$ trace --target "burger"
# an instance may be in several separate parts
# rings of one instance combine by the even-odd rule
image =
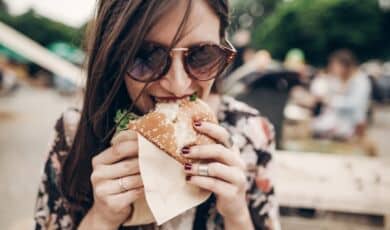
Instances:
[[[183,164],[188,163],[193,163],[193,160],[186,158],[181,155],[181,150],[183,147],[197,145],[212,144],[216,141],[204,134],[199,133],[194,129],[193,124],[196,121],[205,121],[215,123],[217,123],[217,119],[214,113],[206,103],[194,95],[192,96],[174,101],[163,101],[157,102],[155,108],[150,112],[142,116],[138,116],[132,113],[128,113],[124,111],[118,111],[116,118],[116,123],[119,125],[117,131],[129,129],[137,132],[179,162]]]

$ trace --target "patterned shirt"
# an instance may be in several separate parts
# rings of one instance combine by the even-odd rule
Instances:
[[[240,149],[242,158],[247,165],[247,201],[253,223],[256,229],[276,230],[280,229],[278,214],[278,207],[274,191],[273,182],[270,171],[274,146],[274,131],[272,126],[265,118],[261,117],[257,110],[228,96],[223,96],[217,114],[220,125],[226,128],[232,136],[233,143]],[[68,210],[69,204],[61,194],[58,185],[61,166],[65,159],[72,143],[80,115],[78,109],[69,109],[63,113],[56,123],[53,144],[48,154],[39,188],[35,210],[35,229],[75,229]],[[212,196],[198,207],[191,209],[160,226],[154,224],[127,228],[122,226],[121,229],[157,229],[162,230],[185,229],[204,229],[213,230],[224,229],[223,218],[216,210],[216,197]]]

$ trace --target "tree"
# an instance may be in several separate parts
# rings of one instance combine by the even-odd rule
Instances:
[[[269,14],[273,12],[273,11],[279,3],[284,0],[232,0],[232,16],[231,31],[235,31],[241,29],[247,29],[252,30],[256,25],[260,25],[263,21]]]
[[[19,16],[12,16],[0,12],[0,20],[32,39],[44,46],[46,46],[54,42],[60,41],[69,43],[76,46],[80,46],[84,32],[84,28],[75,28],[71,27],[59,22],[54,21],[50,19],[39,15],[32,9],[30,9],[25,13]]]
[[[0,11],[5,12],[9,11],[8,10],[8,7],[6,3],[5,4],[4,0],[0,0]]]
[[[287,51],[292,48],[300,48],[304,50],[309,60],[316,64],[324,64],[329,53],[334,50],[340,48],[349,48],[356,52],[358,56],[362,59],[385,57],[385,50],[389,50],[390,46],[388,42],[390,38],[388,30],[389,20],[388,13],[384,12],[379,8],[377,0],[367,0],[363,1],[349,0],[295,0],[278,5],[274,12],[261,24],[256,26],[253,33],[253,45],[258,48],[264,48],[269,50],[277,58],[282,59]]]

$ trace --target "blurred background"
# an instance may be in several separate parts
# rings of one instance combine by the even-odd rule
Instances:
[[[275,171],[276,191],[280,204],[282,229],[390,229],[390,79],[390,0],[231,0],[232,12],[231,40],[238,50],[238,56],[226,77],[223,86],[224,92],[246,102],[260,110],[275,126],[277,145],[274,167]],[[0,198],[0,226],[4,229],[26,229],[33,223],[32,216],[41,172],[53,133],[54,122],[67,107],[82,104],[81,86],[84,74],[82,67],[85,58],[84,33],[94,11],[95,0],[76,1],[42,0],[0,0]]]

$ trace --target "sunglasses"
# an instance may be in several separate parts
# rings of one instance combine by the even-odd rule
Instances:
[[[172,62],[172,52],[183,52],[182,59],[186,73],[188,74],[190,78],[201,81],[207,81],[215,78],[221,74],[229,65],[233,60],[236,55],[236,50],[230,42],[225,39],[225,43],[229,46],[225,46],[213,43],[201,43],[193,45],[187,48],[174,48],[170,49],[162,44],[148,41],[144,42],[136,56],[134,62],[127,71],[128,75],[133,79],[140,82],[148,82],[160,80],[168,72]]]

